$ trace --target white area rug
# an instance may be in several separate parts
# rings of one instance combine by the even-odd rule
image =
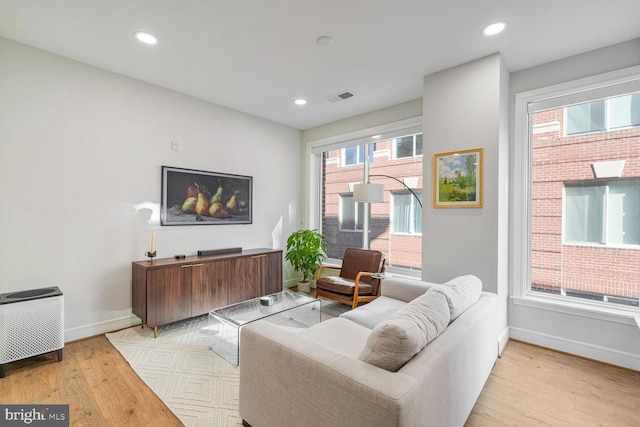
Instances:
[[[210,349],[209,317],[207,315],[178,322],[159,328],[158,337],[154,339],[152,329],[148,328],[134,327],[105,335],[109,340],[124,357],[139,376],[179,419],[185,426],[234,427],[242,426],[238,411],[239,379],[239,368],[229,363]],[[344,305],[322,301],[323,320],[340,314],[351,307]]]
[[[124,357],[139,376],[182,422],[186,426],[212,426],[216,427],[241,426],[241,420],[238,413],[238,401],[239,369],[226,361],[209,349],[209,315],[174,323],[159,329],[158,338],[154,339],[152,329],[148,328],[134,327],[106,335],[109,340]]]

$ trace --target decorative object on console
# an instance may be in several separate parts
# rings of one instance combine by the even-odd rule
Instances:
[[[242,252],[242,247],[235,247],[231,248],[216,249],[206,250],[198,250],[197,253],[198,256],[205,256],[221,254]]]
[[[434,177],[433,182],[433,208],[482,208],[483,184],[483,174],[482,170],[483,158],[483,148],[472,149],[435,154],[433,160]]]
[[[160,220],[162,225],[201,225],[224,224],[252,224],[252,176],[246,176],[162,166],[162,190]]]
[[[148,252],[145,252],[145,256],[149,257],[149,262],[152,262],[154,257],[156,257],[157,254],[155,248],[155,232],[151,232],[150,239],[150,248]]]
[[[298,283],[298,291],[308,293],[310,290],[310,281],[314,276],[317,269],[326,258],[326,246],[324,236],[316,230],[303,229],[292,233],[287,240],[285,255],[285,259],[290,262],[295,271],[302,273],[302,279]]]

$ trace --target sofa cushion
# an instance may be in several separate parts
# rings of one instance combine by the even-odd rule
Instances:
[[[359,359],[365,362],[390,371],[395,372],[441,333],[449,325],[450,313],[446,298],[441,293],[427,292],[399,309],[396,313],[376,326],[368,337],[366,344],[359,355]]]
[[[371,330],[348,320],[337,317],[326,320],[316,324],[308,328],[301,330],[298,334],[316,343],[321,344],[349,357],[357,358],[361,350],[366,343],[366,340]]]
[[[399,309],[405,306],[407,303],[403,301],[383,296],[380,296],[373,301],[341,314],[340,317],[344,318],[370,329],[375,328],[378,324],[392,315]]]
[[[457,277],[442,285],[433,286],[427,291],[438,293],[442,295],[446,298],[450,311],[451,322],[455,319],[479,299],[482,292],[482,283],[478,277],[471,275],[465,275]]]
[[[381,295],[398,300],[409,302],[423,294],[431,287],[437,284],[410,278],[405,278],[387,275],[381,284]]]

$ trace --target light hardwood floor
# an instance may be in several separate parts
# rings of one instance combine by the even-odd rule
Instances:
[[[474,426],[640,426],[640,373],[588,360],[515,341],[510,341],[494,369],[466,424]],[[65,345],[63,362],[57,363],[54,353],[14,363],[8,366],[6,378],[0,380],[0,404],[32,404],[55,403],[70,404],[71,426],[180,426],[180,422],[137,376],[104,336],[99,336]]]
[[[510,341],[494,368],[467,422],[466,426],[595,426],[640,426],[640,372],[612,366],[516,341]]]

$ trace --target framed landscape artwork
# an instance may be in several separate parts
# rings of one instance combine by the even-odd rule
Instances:
[[[482,148],[435,154],[433,163],[434,173],[434,179],[433,204],[435,208],[478,208],[482,207],[483,188],[482,183],[483,152]]]
[[[162,186],[160,215],[161,225],[171,226],[176,225],[252,224],[252,177],[246,176],[162,166]]]

